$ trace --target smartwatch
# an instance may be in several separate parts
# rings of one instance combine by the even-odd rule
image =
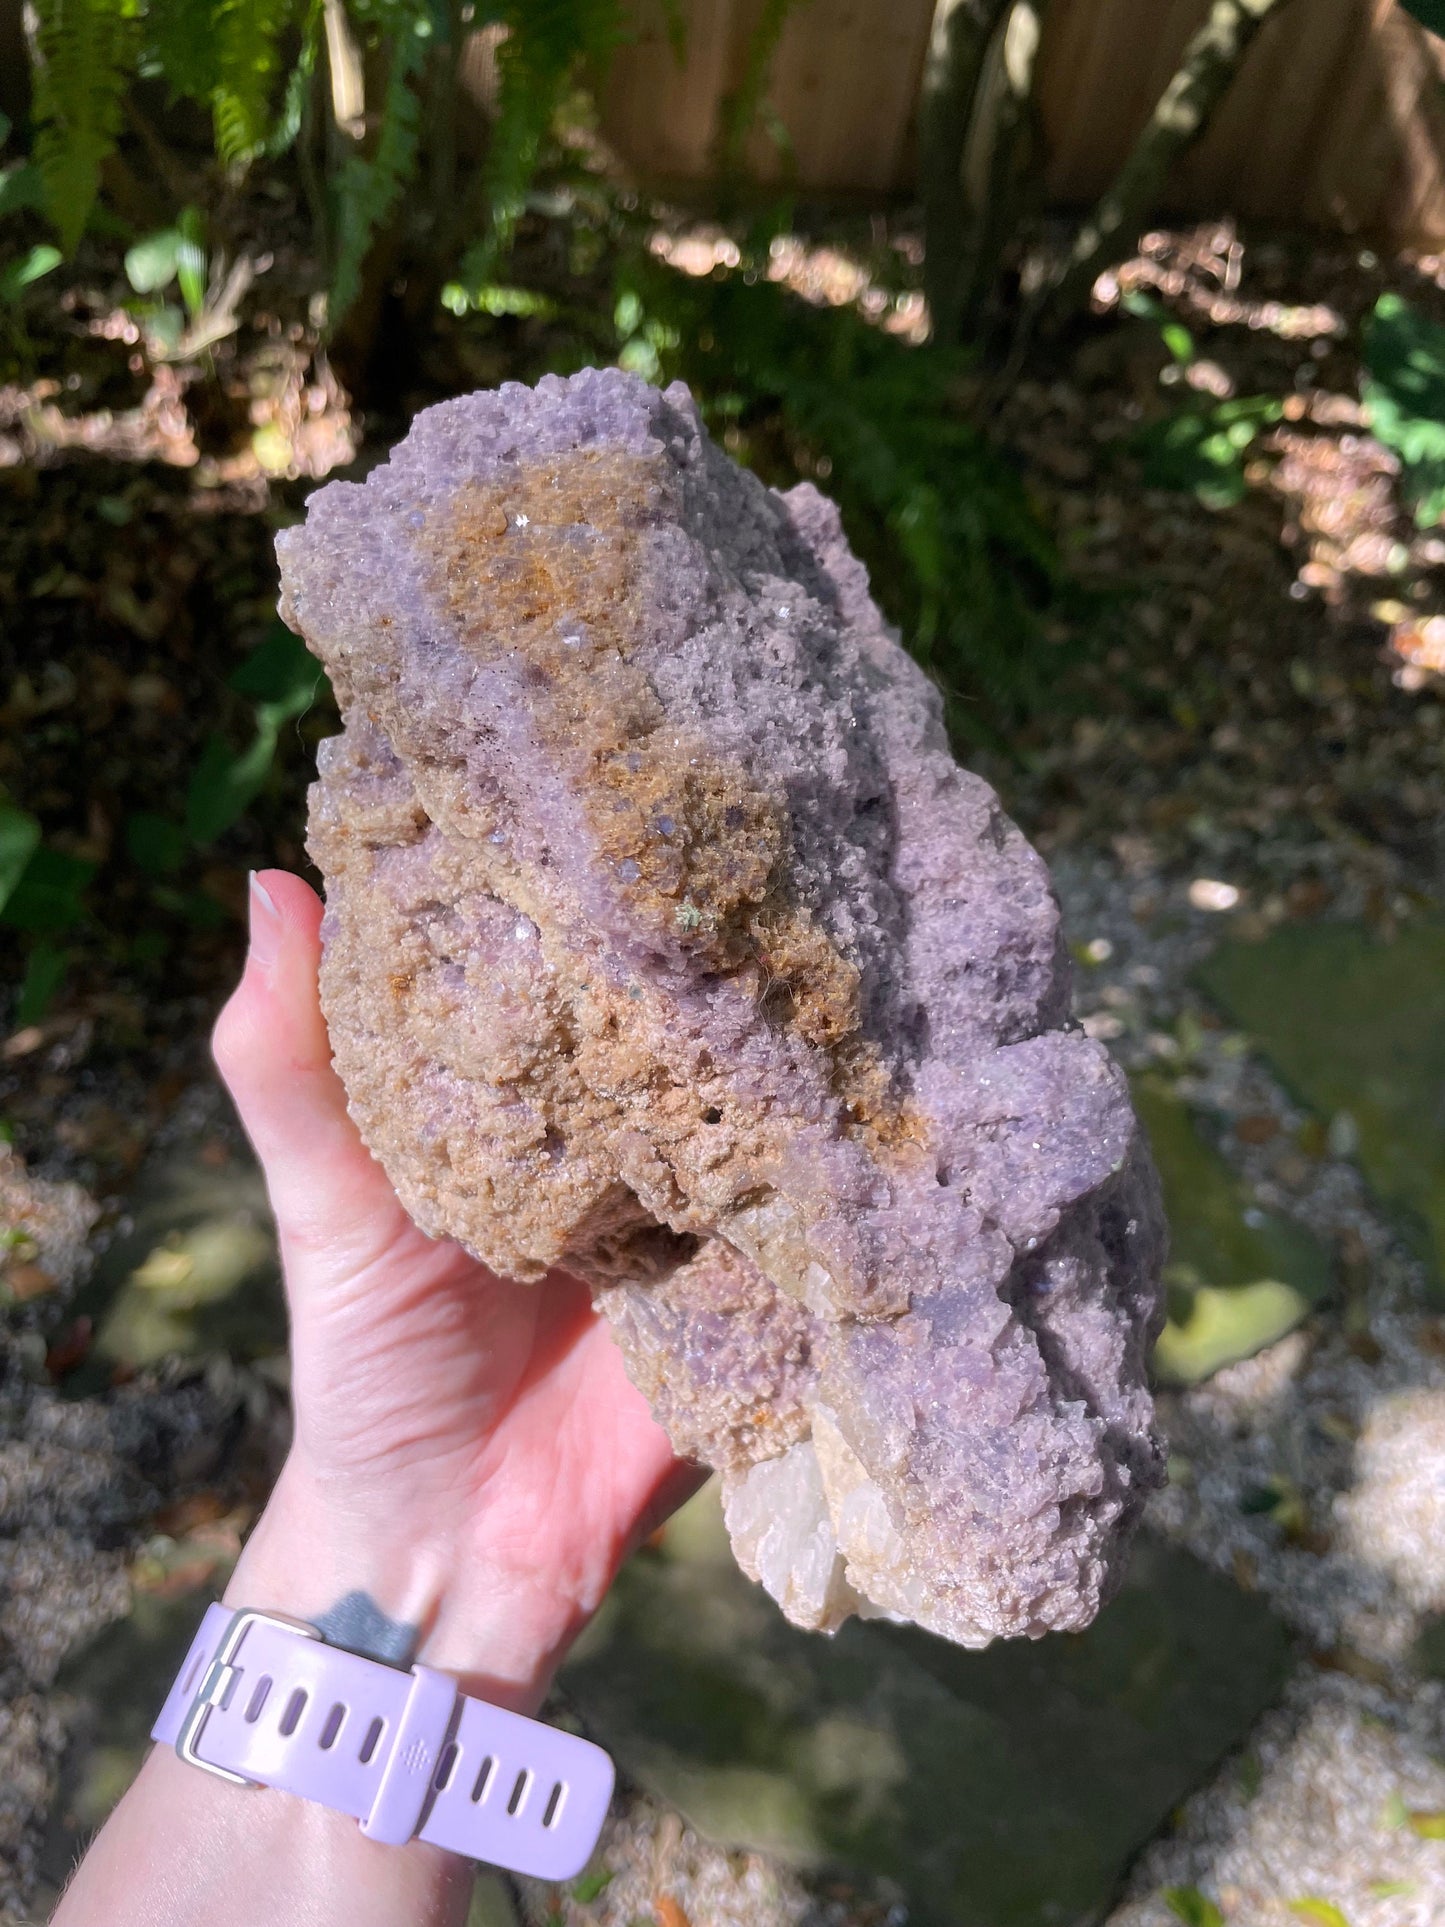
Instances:
[[[356,1817],[365,1836],[391,1845],[418,1839],[511,1872],[551,1881],[567,1880],[584,1868],[601,1833],[616,1776],[609,1755],[587,1740],[460,1693],[450,1676],[420,1664],[407,1672],[326,1643],[315,1628],[277,1613],[210,1606],[151,1733],[189,1764],[243,1787],[272,1787]]]

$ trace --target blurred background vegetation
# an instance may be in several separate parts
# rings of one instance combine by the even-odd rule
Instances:
[[[697,0],[41,0],[0,5],[0,356],[13,461],[79,449],[190,470],[204,503],[269,483],[268,517],[295,512],[296,481],[370,459],[423,402],[480,382],[615,359],[655,380],[686,379],[727,447],[775,481],[814,475],[837,497],[884,606],[943,688],[959,742],[1002,750],[1043,701],[1071,701],[1060,672],[1099,633],[1090,597],[991,431],[1021,386],[1105,310],[1155,326],[1177,406],[1145,409],[1136,444],[1149,480],[1219,506],[1245,494],[1247,465],[1285,409],[1279,394],[1216,394],[1191,329],[1149,283],[1122,292],[1104,270],[1129,255],[1164,195],[1213,204],[1219,177],[1246,171],[1267,97],[1278,169],[1252,191],[1271,212],[1373,227],[1395,242],[1445,237],[1437,45],[1401,8],[1379,23],[1347,0],[1220,0],[1210,7],[957,0],[893,9],[873,0]],[[264,791],[283,733],[325,696],[298,645],[243,631],[262,651],[222,680],[228,729],[209,730],[170,807],[128,809],[108,840],[146,904],[206,927],[216,895],[188,887],[211,849]],[[1433,527],[1445,502],[1445,333],[1401,294],[1389,291],[1360,335],[1365,401],[1420,527]],[[0,917],[28,939],[19,1021],[40,1017],[63,977],[67,937],[87,922],[97,864],[80,825],[55,837],[17,800],[0,819]],[[1282,136],[1272,90],[1282,70],[1293,75]],[[100,511],[118,531],[132,513],[122,489]],[[127,587],[129,602],[133,637],[152,621]],[[1412,0],[1426,28],[1435,0]]]

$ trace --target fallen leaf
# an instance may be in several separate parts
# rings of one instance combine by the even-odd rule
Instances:
[[[24,1263],[10,1266],[5,1275],[5,1281],[13,1298],[22,1303],[41,1296],[54,1289],[57,1281],[49,1271],[36,1263]]]
[[[1342,1910],[1332,1902],[1316,1897],[1306,1897],[1290,1903],[1290,1910],[1306,1921],[1313,1923],[1313,1927],[1349,1927],[1348,1919]]]
[[[1185,1927],[1225,1927],[1224,1917],[1218,1906],[1196,1887],[1180,1886],[1164,1890],[1162,1897],[1167,1907]]]

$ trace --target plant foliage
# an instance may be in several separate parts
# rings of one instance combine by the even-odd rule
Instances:
[[[421,103],[412,83],[425,61],[428,44],[416,20],[392,20],[404,10],[390,4],[379,12],[378,31],[391,27],[386,91],[379,135],[372,155],[350,154],[341,167],[337,185],[337,253],[331,288],[331,316],[334,323],[351,309],[359,290],[363,263],[379,228],[391,217],[417,170],[420,148]]]
[[[146,13],[150,59],[175,92],[208,106],[212,113],[217,156],[227,166],[247,162],[264,149],[270,136],[278,85],[292,50],[288,43],[299,16],[296,0],[151,0]]]
[[[1172,1914],[1187,1927],[1225,1927],[1224,1917],[1217,1905],[1194,1886],[1177,1886],[1164,1890],[1162,1898]]]
[[[602,68],[623,34],[626,14],[620,0],[503,0],[488,12],[492,21],[505,30],[498,52],[498,98],[485,167],[486,228],[482,239],[468,251],[460,271],[460,279],[471,286],[487,283],[510,244],[534,176],[544,140],[572,72],[581,61]]]
[[[209,737],[187,788],[184,834],[198,845],[207,845],[237,821],[258,794],[273,767],[283,727],[306,714],[327,684],[323,669],[294,634],[278,623],[264,644],[231,675],[228,686],[253,703],[254,733],[249,744],[237,752],[220,734]],[[173,837],[165,839],[149,824],[141,833],[146,851],[160,865],[180,846]]]
[[[1427,319],[1394,293],[1380,297],[1365,331],[1363,393],[1373,434],[1400,458],[1406,495],[1419,526],[1432,527],[1445,519],[1445,328]]]
[[[68,254],[77,246],[99,191],[101,166],[113,149],[121,125],[124,98],[139,52],[139,0],[37,0],[35,11],[36,64],[34,81],[35,159],[43,184],[45,208]]]
[[[1150,487],[1191,492],[1208,508],[1221,509],[1239,502],[1247,492],[1246,463],[1263,430],[1282,418],[1282,404],[1270,396],[1246,396],[1212,404],[1199,400],[1140,432],[1134,445],[1143,458],[1143,478]]]
[[[0,174],[0,214],[40,201],[67,254],[74,251],[95,207],[104,168],[123,128],[127,91],[136,76],[163,80],[172,96],[201,103],[211,111],[216,159],[229,171],[288,148],[302,128],[308,99],[317,89],[322,16],[320,0],[37,0],[34,164]],[[329,311],[334,325],[355,305],[369,253],[386,230],[408,226],[408,191],[422,170],[437,87],[453,87],[461,12],[450,0],[348,0],[349,23],[366,47],[368,75],[381,77],[362,148],[333,143]],[[487,283],[512,240],[549,128],[579,62],[599,71],[626,28],[628,0],[494,0],[468,14],[468,28],[497,27],[498,93],[488,143],[473,190],[457,198],[474,223],[472,233],[446,208],[426,239],[466,257],[461,278],[473,286]],[[140,273],[151,274],[141,242]]]

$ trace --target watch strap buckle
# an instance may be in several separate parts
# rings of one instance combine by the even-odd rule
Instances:
[[[322,1637],[313,1625],[284,1615],[246,1608],[236,1612],[195,1693],[174,1743],[178,1758],[229,1783],[256,1790],[265,1784],[202,1757],[197,1749],[212,1709],[227,1703],[237,1677],[236,1656],[253,1626],[262,1622],[315,1639]]]

